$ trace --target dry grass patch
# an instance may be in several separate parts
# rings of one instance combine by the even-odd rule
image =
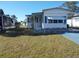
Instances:
[[[72,41],[71,41],[64,37],[60,35],[48,35],[34,36],[26,36],[28,35],[25,36],[21,35],[23,36],[11,37],[0,36],[0,57],[79,57],[79,45],[76,44]]]

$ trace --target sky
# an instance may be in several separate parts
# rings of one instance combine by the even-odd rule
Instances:
[[[44,9],[46,9],[60,6],[65,2],[63,1],[0,1],[0,9],[3,9],[4,13],[7,14],[12,15],[16,15],[17,16],[17,20],[20,21],[22,21],[26,18],[25,15],[29,15],[35,12],[40,12]]]

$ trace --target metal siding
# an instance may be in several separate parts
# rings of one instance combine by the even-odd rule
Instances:
[[[67,16],[67,15],[66,11],[58,10],[47,10],[49,11],[44,11],[44,13],[43,17],[47,16]],[[48,29],[53,28],[67,28],[67,24],[65,23],[66,24],[62,23],[50,23],[52,24],[48,23],[44,23],[43,21],[42,26],[43,29],[50,28]],[[62,18],[64,19],[60,18],[61,19],[63,20],[67,18]],[[56,19],[60,19],[57,17],[56,17]],[[43,18],[43,20],[44,20],[44,19]]]

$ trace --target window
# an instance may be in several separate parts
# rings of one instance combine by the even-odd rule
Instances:
[[[35,17],[35,22],[38,23],[39,21],[39,19],[36,15]]]
[[[30,18],[28,18],[28,22],[30,22]]]
[[[67,16],[45,16],[45,22],[46,24],[48,19],[48,23],[65,23],[67,22],[62,20],[67,18],[65,17]]]
[[[58,23],[63,23],[63,20],[58,20]]]
[[[39,22],[37,18],[36,20],[37,24]]]
[[[49,19],[48,23],[53,23],[53,20]]]
[[[49,16],[48,18],[47,16],[48,22],[49,23],[53,23],[53,17]]]
[[[35,16],[35,20],[38,24],[39,20],[38,17]]]
[[[57,20],[54,20],[54,23],[57,23]]]

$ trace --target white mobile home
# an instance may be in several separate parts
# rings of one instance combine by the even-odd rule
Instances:
[[[33,17],[29,20],[33,20],[31,21],[32,23],[32,25],[31,25],[34,30],[34,31],[39,32],[48,32],[59,31],[63,31],[67,29],[67,20],[68,14],[73,13],[68,10],[61,8],[51,8],[49,9],[45,9],[41,12],[36,13],[32,13],[31,17],[32,16]],[[28,19],[27,18],[27,20],[28,20]]]
[[[62,8],[49,8],[51,9],[47,9],[43,10],[43,14],[44,12],[43,17],[43,23],[42,24],[44,29],[47,28],[51,28],[49,29],[54,28],[59,28],[59,29],[63,28],[67,28],[67,23],[66,23],[69,11]]]

